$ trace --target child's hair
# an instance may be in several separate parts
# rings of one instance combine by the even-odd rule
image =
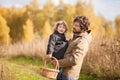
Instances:
[[[57,21],[54,27],[54,32],[56,32],[59,25],[64,25],[66,30],[64,31],[67,32],[68,28],[68,26],[66,22],[64,21]]]

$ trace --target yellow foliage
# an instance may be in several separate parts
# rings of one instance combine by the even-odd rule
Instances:
[[[43,29],[41,29],[42,31],[42,37],[47,38],[52,32],[51,26],[48,20],[45,22],[44,28],[43,26]]]
[[[90,20],[91,25],[90,23],[90,29],[91,29],[94,37],[98,36],[102,36],[105,35],[105,30],[103,26],[104,22],[105,21],[101,19],[103,18],[94,16],[89,18]]]
[[[86,4],[81,3],[83,2],[78,2],[76,5],[76,14],[79,15],[84,15],[85,11],[84,7]]]
[[[105,37],[106,36],[108,38],[112,38],[114,34],[113,31],[111,24],[112,23],[107,23],[105,27],[106,33]]]
[[[9,44],[10,42],[10,38],[9,34],[10,30],[8,26],[7,25],[6,21],[0,14],[0,43],[5,44]]]
[[[29,18],[26,23],[27,24],[23,26],[23,35],[24,33],[23,37],[23,41],[25,41],[29,42],[33,40],[34,35],[33,24],[31,20]]]
[[[83,15],[89,18],[91,24],[89,28],[92,30],[93,37],[100,36],[106,36],[110,33],[111,36],[112,34],[110,28],[110,27],[105,28],[105,26],[114,26],[112,25],[105,25],[107,21],[101,14],[97,15],[95,14],[93,5],[91,1],[87,2],[86,0],[84,1],[78,0],[77,4],[75,5],[65,4],[63,0],[60,0],[60,4],[57,6],[51,1],[53,0],[47,0],[46,4],[42,7],[44,8],[40,8],[40,5],[39,5],[37,0],[32,0],[32,2],[23,8],[19,9],[14,7],[8,9],[6,8],[0,8],[0,14],[2,14],[6,19],[9,26],[11,30],[10,35],[12,37],[13,41],[16,41],[21,40],[22,37],[25,40],[32,40],[33,32],[31,31],[33,31],[32,27],[29,31],[28,28],[27,24],[23,26],[23,25],[26,20],[26,19],[30,18],[32,21],[34,25],[35,33],[39,33],[39,35],[43,37],[47,37],[51,32],[52,34],[51,25],[53,25],[56,21],[61,20],[65,20],[68,24],[68,31],[69,33],[72,32],[73,21],[75,17],[75,16],[82,15]],[[116,19],[116,32],[119,33],[120,31],[120,19],[119,15]],[[23,29],[24,27],[24,33],[23,30]],[[2,32],[2,29],[0,29],[1,31]],[[15,33],[20,32],[17,34]],[[24,34],[24,36],[23,37],[23,32]],[[30,34],[29,36],[26,35]],[[12,13],[9,12],[13,11],[12,12]],[[2,33],[0,34],[2,35]],[[31,35],[31,38],[30,36]]]
[[[68,24],[68,29],[69,27],[68,31],[71,32],[72,31],[73,19],[75,16],[76,10],[75,6],[69,5],[67,5],[65,6],[66,10],[66,15],[68,16],[65,16],[65,20]],[[59,16],[59,15],[58,14],[58,16]]]

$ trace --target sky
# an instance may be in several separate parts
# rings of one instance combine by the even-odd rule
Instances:
[[[120,0],[91,0],[92,2],[94,9],[96,15],[101,14],[107,19],[114,20],[116,16],[120,15]],[[10,7],[14,5],[14,6],[18,7],[22,7],[26,5],[27,4],[28,4],[33,0],[0,0],[0,6]],[[73,5],[76,4],[77,0],[63,0],[64,2],[65,3]],[[38,1],[40,5],[44,5],[46,2],[46,0],[38,0]],[[54,5],[58,5],[59,4],[59,0],[51,0],[56,4]],[[87,1],[89,2],[90,0],[86,0]],[[85,0],[81,0],[81,1],[85,1]]]

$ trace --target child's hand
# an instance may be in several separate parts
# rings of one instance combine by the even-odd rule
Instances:
[[[50,58],[52,57],[52,54],[48,54],[47,57]]]

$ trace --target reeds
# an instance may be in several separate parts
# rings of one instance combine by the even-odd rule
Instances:
[[[82,66],[82,71],[88,74],[91,74],[97,76],[95,77],[103,78],[100,80],[118,80],[115,78],[119,78],[120,80],[120,39],[107,39],[101,38],[97,38],[93,40],[90,47],[90,50],[89,50],[87,55],[84,61],[83,68]]]
[[[120,40],[119,38],[115,39],[116,38],[112,39],[106,39],[102,37],[97,37],[99,38],[94,38],[90,46],[88,53],[85,58],[82,68],[82,72],[90,75],[95,75],[93,76],[97,77],[102,80],[113,80],[120,79]],[[29,43],[17,43],[5,46],[0,47],[0,55],[4,57],[9,57],[13,56],[14,57],[23,55],[22,56],[32,57],[34,58],[39,57],[44,58],[46,54],[47,40],[42,39],[40,40],[34,40],[33,42]]]

